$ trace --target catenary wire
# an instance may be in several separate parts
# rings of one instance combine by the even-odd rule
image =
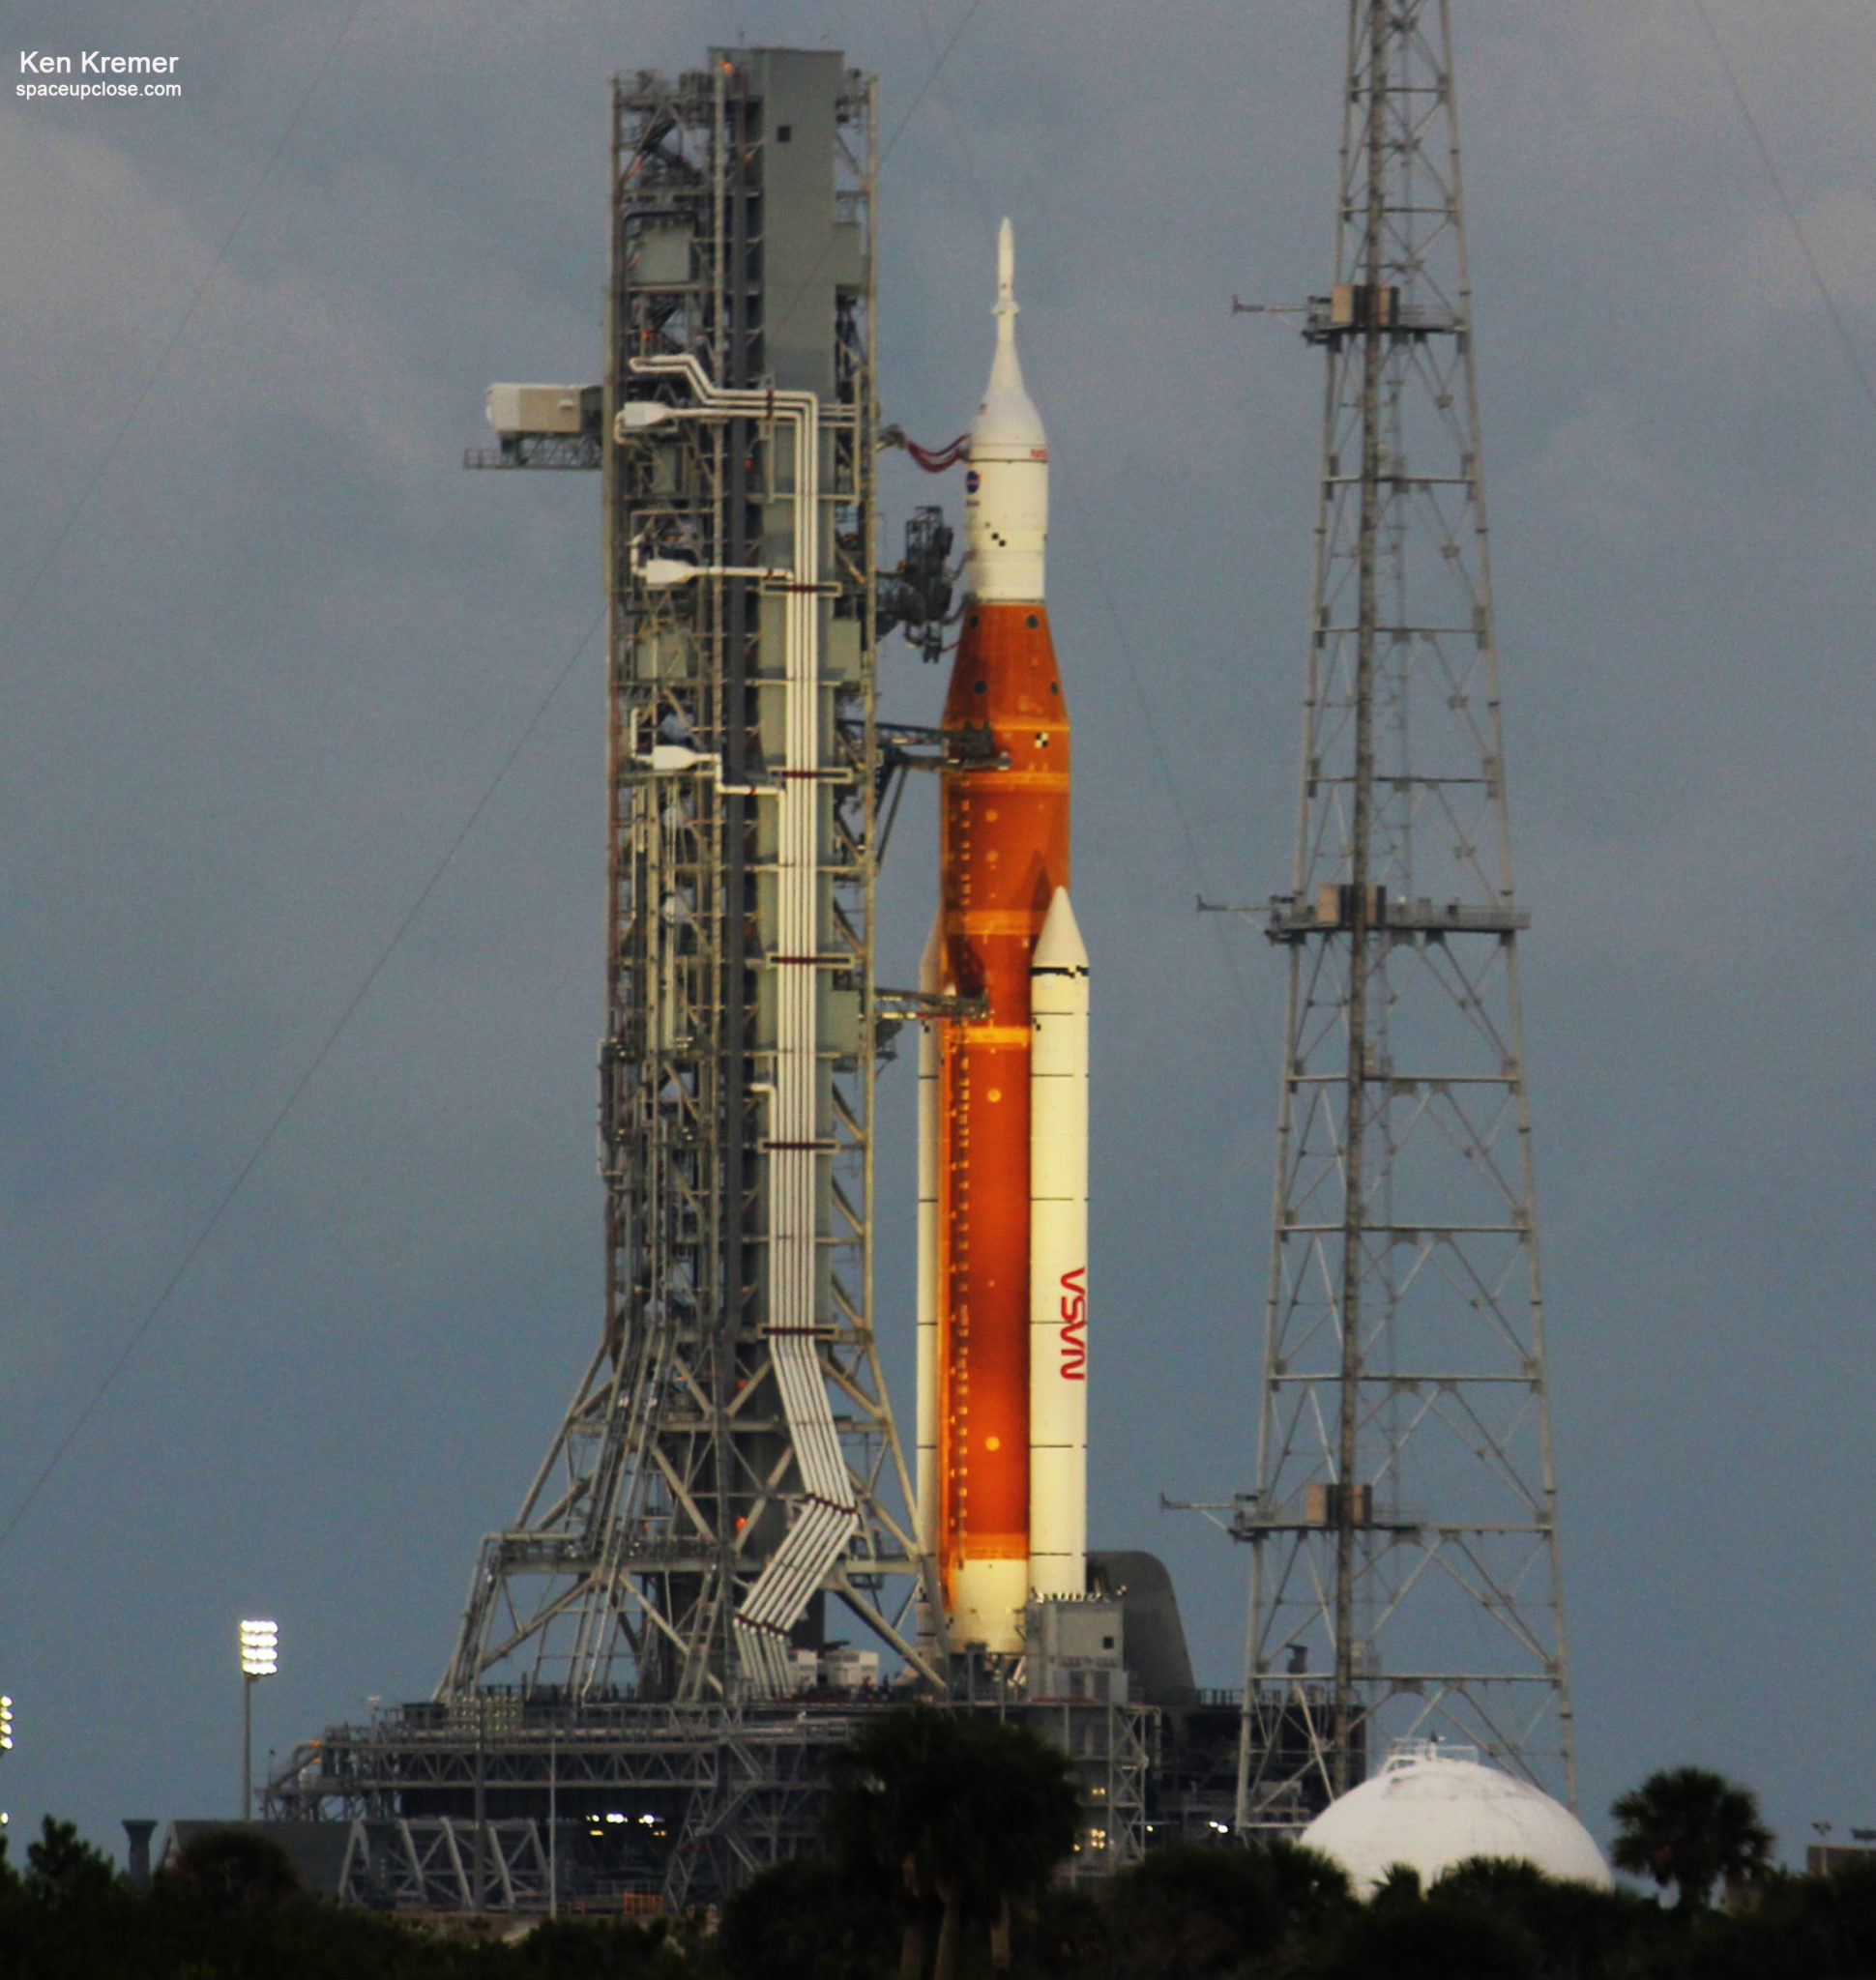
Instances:
[[[880,150],[878,162],[882,168],[932,87],[974,18],[982,9],[985,0],[974,0],[942,50],[936,52],[933,63],[908,107]],[[788,324],[813,285],[814,278],[832,249],[831,240],[823,248],[774,320],[777,329]],[[932,40],[927,27],[927,42]]]
[[[938,79],[951,56],[983,6],[985,0],[973,0],[949,40],[938,53],[932,67],[895,128],[882,148],[879,160],[883,166]],[[923,7],[921,12],[922,23],[924,18]]]
[[[1876,408],[1876,381],[1863,361],[1759,125],[1704,0],[1691,0],[1691,5],[1721,70],[1733,99],[1758,155],[1782,214],[1793,234],[1809,276],[1819,295],[1840,347],[1866,399]]]
[[[173,1296],[285,1124],[432,894],[603,622],[603,608],[548,687],[526,725],[390,939],[175,1267],[10,1514],[0,1531],[0,1550],[8,1544]],[[210,285],[236,240],[361,11],[365,0],[354,0],[243,206],[112,438],[104,454],[0,628],[0,649],[5,645],[123,443],[197,313]],[[985,0],[973,0],[882,152],[882,160],[894,147]]]
[[[287,121],[279,138],[177,323],[134,395],[132,404],[113,432],[103,453],[0,626],[0,650],[5,648],[64,545],[116,458],[149,396],[196,316],[210,287],[260,196],[363,7],[364,0],[354,1]]]
[[[1088,568],[1094,574],[1096,592],[1106,614],[1131,687],[1163,791],[1174,814],[1189,873],[1201,898],[1207,891],[1206,870],[1191,819],[1183,799],[1151,701],[1147,694],[1132,640],[1107,583],[1105,566],[1080,505],[1070,490],[1065,488],[1063,507],[1083,543]],[[1277,1060],[1264,1020],[1242,969],[1239,950],[1230,939],[1224,917],[1214,917],[1214,929],[1218,952],[1238,997],[1252,1041],[1274,1079],[1276,1075]]]
[[[190,1245],[0,1529],[0,1551],[4,1549],[170,1301],[286,1123],[427,903],[592,642],[606,616],[602,607],[537,703],[526,723],[433,869],[283,1101],[197,1232]]]
[[[1161,788],[1174,819],[1188,872],[1201,899],[1210,889],[1196,833],[1145,687],[1133,642],[1106,578],[1106,567],[1076,491],[1064,480],[1060,489],[1061,506],[1083,546],[1089,570],[1134,696]],[[1273,1079],[1277,1065],[1275,1050],[1223,917],[1214,918],[1214,934],[1219,957],[1239,1000],[1251,1039]],[[939,55],[919,101],[933,87],[961,140],[962,171],[986,231],[994,226],[991,207],[973,162],[973,152],[962,120],[939,77],[962,29],[961,25]],[[1041,384],[1047,368],[1031,350],[1024,360],[1026,367]],[[923,6],[919,15],[929,47],[937,48]]]

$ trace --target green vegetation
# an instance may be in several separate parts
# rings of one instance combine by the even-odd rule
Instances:
[[[201,1836],[178,1864],[140,1895],[69,1824],[47,1819],[21,1874],[0,1844],[0,1980],[689,1980],[718,1971],[696,1955],[702,1933],[671,1928],[665,1922],[542,1925],[518,1944],[482,1943],[424,1932],[380,1915],[306,1897],[285,1853],[267,1838],[235,1829]]]
[[[1620,1827],[1611,1854],[1617,1868],[1676,1888],[1678,1908],[1689,1911],[1706,1907],[1716,1881],[1737,1892],[1758,1880],[1765,1873],[1773,1838],[1760,1821],[1756,1799],[1749,1791],[1698,1766],[1658,1771],[1614,1804],[1612,1814]]]
[[[1045,1891],[1055,1869],[1073,1849],[1081,1810],[1068,1757],[1022,1729],[999,1722],[963,1719],[929,1705],[913,1705],[887,1714],[855,1736],[836,1768],[827,1821],[828,1841],[847,1889],[863,1901],[892,1900],[901,1915],[900,1980],[923,1980],[934,1913],[937,1927],[933,1980],[953,1980],[967,1929],[987,1927],[995,1969],[1011,1965],[1013,1917]]]
[[[1052,1881],[1072,1847],[1078,1814],[1070,1771],[1055,1751],[1014,1729],[915,1708],[880,1719],[855,1742],[833,1784],[825,1856],[776,1867],[739,1892],[713,1933],[699,1921],[542,1923],[515,1943],[466,1933],[444,1934],[306,1896],[286,1856],[266,1838],[236,1829],[204,1835],[141,1895],[69,1825],[48,1820],[19,1870],[0,1848],[0,1980],[983,1980],[1000,1971],[1016,1980],[1876,1980],[1876,1866],[1801,1878],[1767,1867],[1771,1842],[1749,1791],[1696,1768],[1658,1773],[1616,1804],[1619,1862],[1676,1893],[1672,1906],[1633,1890],[1609,1892],[1551,1880],[1527,1865],[1475,1860],[1425,1886],[1400,1869],[1363,1905],[1334,1864],[1293,1844],[1166,1849],[1093,1890]]]

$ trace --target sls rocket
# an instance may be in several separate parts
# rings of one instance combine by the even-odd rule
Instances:
[[[1088,962],[1070,901],[1070,726],[1043,597],[1049,462],[1044,427],[1025,389],[1016,349],[1012,231],[1007,218],[1000,229],[995,360],[968,442],[965,614],[943,719],[949,748],[941,782],[940,908],[922,972],[926,990],[987,999],[985,1016],[925,1025],[920,1077],[919,1493],[922,1544],[935,1562],[951,1645],[1019,1653],[1028,1597],[1085,1592],[1087,1327]]]

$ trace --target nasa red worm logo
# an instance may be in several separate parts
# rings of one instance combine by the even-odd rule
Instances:
[[[1086,1267],[1080,1267],[1066,1272],[1061,1281],[1063,1291],[1060,1307],[1063,1324],[1060,1330],[1062,1346],[1061,1378],[1067,1381],[1086,1381]]]

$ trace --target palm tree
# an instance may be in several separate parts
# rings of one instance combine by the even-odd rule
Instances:
[[[1068,1757],[1020,1727],[968,1719],[923,1703],[889,1712],[861,1730],[836,1761],[827,1818],[827,1840],[849,1878],[866,1888],[894,1890],[903,1918],[900,1980],[923,1980],[933,1909],[939,1913],[934,1980],[953,1980],[966,1923],[990,1924],[994,1965],[1009,1965],[1011,1908],[1033,1898],[1074,1846],[1080,1803]]]
[[[1055,1868],[1074,1850],[1082,1808],[1070,1760],[1061,1750],[1020,1726],[988,1719],[964,1722],[966,1791],[957,1806],[959,1856],[967,1904],[990,1915],[992,1967],[1001,1972],[1011,1966],[1012,1909],[1031,1904],[1048,1882]],[[946,1980],[951,1968],[942,1958],[942,1943],[938,1980]]]
[[[1760,1822],[1756,1798],[1750,1791],[1699,1766],[1659,1770],[1614,1803],[1611,1813],[1620,1827],[1611,1855],[1618,1869],[1648,1877],[1663,1888],[1675,1885],[1678,1910],[1692,1911],[1707,1907],[1715,1881],[1734,1886],[1756,1878],[1766,1868],[1773,1837]]]
[[[923,1703],[890,1712],[862,1728],[835,1759],[825,1827],[829,1846],[850,1882],[863,1889],[886,1888],[894,1894],[903,1919],[900,1980],[924,1980],[930,1916],[944,1847],[942,1815],[956,1794],[957,1723],[951,1715]]]

